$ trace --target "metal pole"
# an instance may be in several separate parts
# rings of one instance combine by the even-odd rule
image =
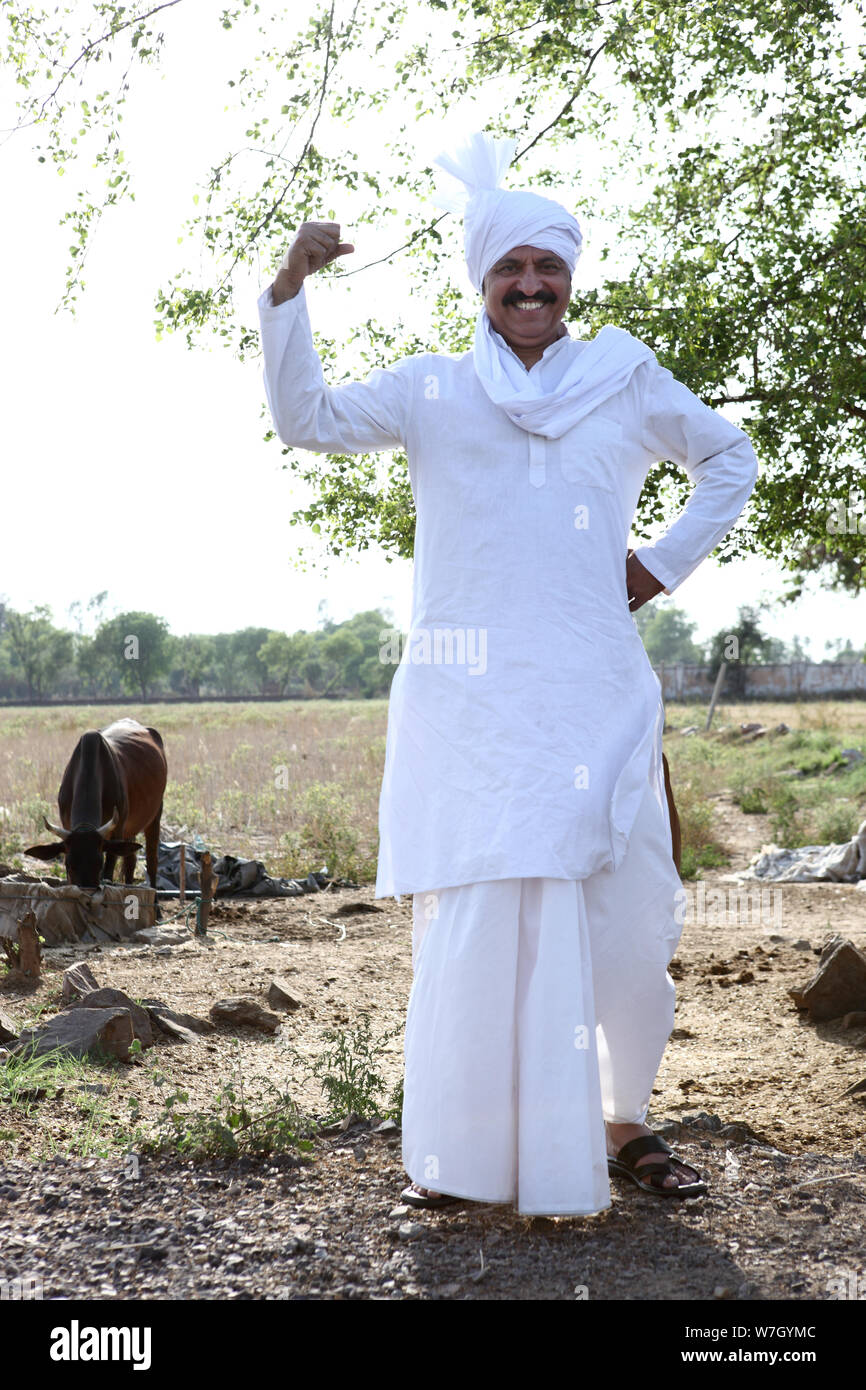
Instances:
[[[727,662],[723,660],[720,665],[715,682],[710,704],[705,727],[705,731],[709,730],[718,698],[722,688],[726,671]]]

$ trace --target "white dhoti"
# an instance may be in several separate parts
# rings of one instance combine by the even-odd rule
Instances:
[[[604,1121],[643,1123],[674,1015],[674,984],[667,970],[682,931],[681,883],[672,860],[668,810],[657,779],[648,784],[621,865],[578,880],[543,877],[492,880],[413,895],[413,983],[407,1012],[403,1122],[403,1162],[409,1177],[421,1186],[483,1202],[512,1203],[523,1214],[582,1215],[611,1206]]]

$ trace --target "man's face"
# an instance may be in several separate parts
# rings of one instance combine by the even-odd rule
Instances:
[[[541,351],[561,336],[564,330],[562,319],[570,298],[571,280],[569,269],[563,260],[553,253],[529,246],[520,246],[512,249],[496,262],[485,277],[483,288],[484,303],[492,326],[520,356],[522,350],[531,354]]]

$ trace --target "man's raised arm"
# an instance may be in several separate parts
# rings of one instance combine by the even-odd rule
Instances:
[[[341,241],[339,224],[327,222],[309,222],[301,226],[271,286],[260,297],[258,303],[264,364],[264,386],[276,433],[285,444],[318,452],[348,453],[404,447],[410,400],[410,371],[406,360],[389,369],[375,369],[365,381],[336,387],[326,386],[320,361],[313,344],[304,291],[305,278],[355,248]]]

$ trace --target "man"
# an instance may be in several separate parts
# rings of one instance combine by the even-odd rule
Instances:
[[[586,1214],[610,1207],[610,1171],[659,1196],[700,1195],[707,1187],[644,1123],[652,1086],[673,1023],[674,989],[667,967],[682,933],[661,764],[662,695],[630,614],[660,591],[671,593],[729,531],[753,488],[757,464],[748,438],[662,369],[649,347],[609,324],[589,342],[570,337],[563,321],[582,238],[576,219],[555,201],[498,187],[515,145],[480,134],[439,163],[465,185],[450,205],[463,211],[467,271],[483,298],[472,351],[457,357],[431,353],[406,358],[358,383],[328,388],[312,343],[303,287],[306,276],[353,249],[333,223],[305,223],[259,305],[267,396],[278,435],[288,445],[332,453],[405,448],[417,514],[411,631],[392,684],[381,802],[377,896],[413,893],[413,983],[406,1024],[403,1141],[407,1203],[432,1207],[459,1199],[515,1204],[525,1214]],[[665,457],[683,465],[697,485],[682,514],[659,541],[626,554],[629,525],[649,466]]]

